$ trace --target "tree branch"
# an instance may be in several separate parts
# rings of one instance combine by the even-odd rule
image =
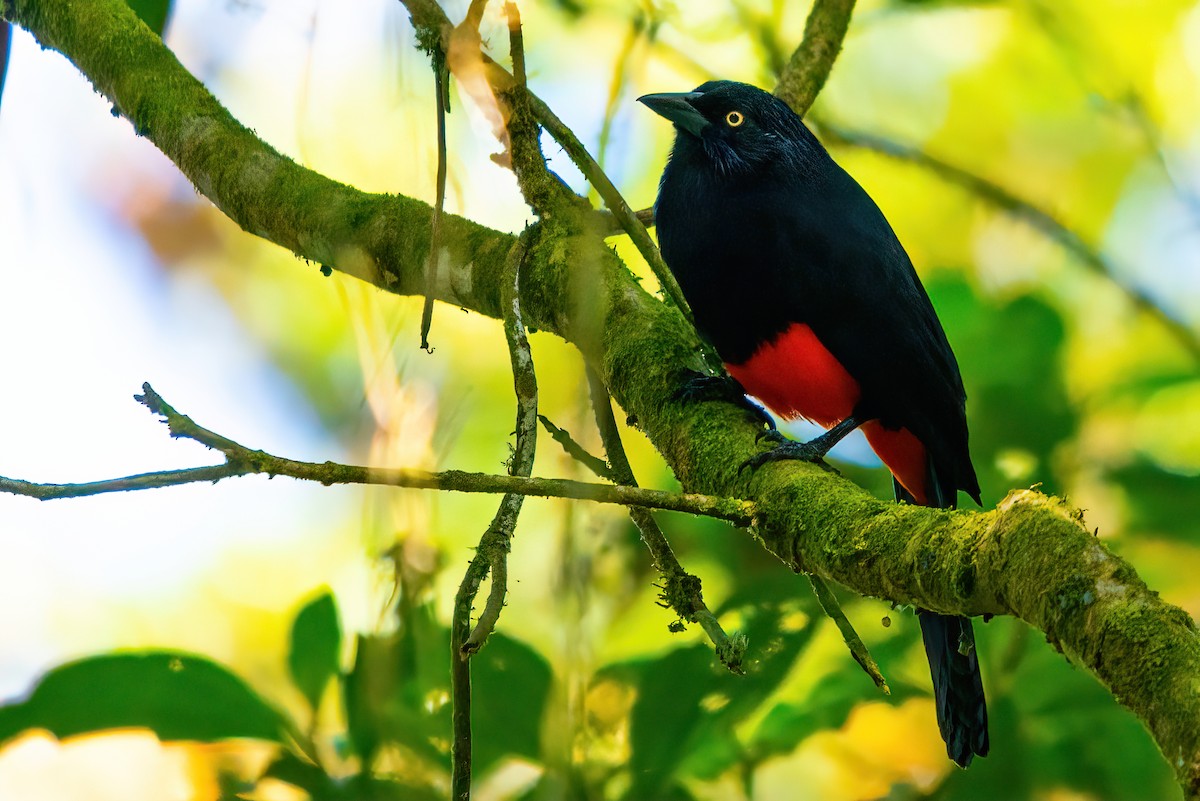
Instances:
[[[701,580],[684,570],[654,516],[646,509],[630,509],[630,515],[665,582],[662,599],[682,620],[698,623],[713,642],[718,659],[733,673],[744,674],[742,665],[747,645],[747,637],[737,632],[731,639],[704,601]],[[611,476],[618,484],[637,487],[636,479],[628,460],[612,410],[610,395],[597,373],[588,367],[587,380],[596,423],[611,464]]]
[[[437,283],[438,257],[440,250],[440,222],[443,212],[447,178],[446,115],[448,111],[446,100],[449,90],[449,78],[444,55],[439,53],[433,60],[436,98],[436,115],[438,158],[436,176],[436,197],[430,229],[430,245],[425,267],[427,288],[422,310],[420,333],[420,348],[432,354],[432,348],[428,341],[435,298],[433,293]]]
[[[1130,565],[1107,549],[1062,501],[1029,491],[1013,493],[996,509],[984,513],[930,509],[882,502],[832,472],[809,464],[778,463],[741,476],[736,467],[756,452],[756,428],[737,407],[719,402],[684,404],[674,398],[682,370],[698,363],[698,343],[680,313],[648,296],[606,247],[591,251],[598,263],[585,297],[572,291],[567,268],[581,242],[549,235],[532,248],[520,280],[527,324],[559,334],[576,345],[601,375],[614,397],[665,458],[686,491],[750,498],[758,509],[752,532],[786,564],[838,581],[857,592],[949,614],[1013,614],[1041,630],[1077,664],[1091,670],[1150,730],[1190,799],[1200,796],[1200,638],[1189,615],[1151,593]],[[49,47],[66,53],[134,126],[164,151],[206,195],[244,228],[309,258],[401,294],[423,294],[422,265],[428,250],[429,205],[402,197],[369,195],[305,170],[271,149],[229,116],[121,0],[7,0],[3,13]],[[448,214],[443,220],[449,263],[438,280],[438,298],[493,317],[500,317],[500,276],[514,238]],[[356,470],[358,479],[378,482],[384,471],[294,463],[307,478],[337,480]],[[603,487],[615,499],[646,506],[650,492],[627,487]],[[741,502],[707,498],[726,510],[747,523],[748,507]],[[490,478],[491,488],[530,487],[536,479]],[[568,497],[598,497],[601,491],[575,486]],[[444,474],[424,474],[424,486],[442,486]],[[553,482],[565,497],[570,482]],[[394,480],[407,471],[387,471]]]
[[[656,245],[650,237],[640,215],[634,212],[594,158],[570,128],[535,94],[526,90],[534,119],[558,142],[587,180],[596,190],[621,228],[627,233],[657,279],[665,295],[687,318],[691,317],[690,309],[676,280],[662,258]],[[409,11],[413,24],[446,42],[453,33],[454,27],[436,0],[402,0]],[[489,80],[494,88],[500,88],[517,80],[485,55],[481,55],[484,63],[490,69]]]
[[[878,665],[846,615],[828,583],[819,575],[809,572],[808,577],[818,603],[826,615],[834,622],[852,656],[876,686],[886,695],[890,695],[891,691]]]
[[[510,465],[510,475],[529,478],[534,464],[537,428],[538,392],[533,362],[525,329],[521,322],[518,275],[522,256],[514,256],[510,270],[511,288],[505,294],[511,310],[505,319],[505,333],[508,340],[517,400],[516,443]],[[499,620],[506,594],[507,558],[516,523],[522,506],[523,495],[509,492],[504,497],[495,518],[480,543],[479,553],[488,560],[492,577],[488,602],[475,627],[461,646],[462,656],[473,654],[481,648]]]
[[[617,481],[612,469],[605,460],[595,456],[589,452],[572,437],[568,431],[560,428],[544,416],[538,416],[545,429],[567,454],[587,468],[598,477],[616,483]]]
[[[782,71],[774,94],[786,102],[803,118],[824,85],[840,52],[856,0],[816,0],[806,22],[803,39]]]
[[[481,538],[477,551],[464,575],[456,594],[451,629],[452,757],[451,798],[464,801],[470,797],[473,770],[472,751],[470,659],[485,643],[497,624],[505,603],[507,588],[507,558],[524,498],[519,493],[505,493],[493,519]],[[538,390],[532,356],[521,314],[519,277],[531,233],[528,229],[510,255],[504,276],[503,304],[506,308],[504,327],[511,362],[517,406],[516,421],[516,443],[510,463],[509,475],[528,477],[534,465],[536,449]],[[470,629],[470,614],[482,580],[490,573],[489,598],[474,628]],[[514,44],[514,59],[521,61],[519,39]],[[511,137],[515,148],[520,144],[517,137]]]
[[[328,462],[316,463],[293,460],[246,447],[202,427],[167,404],[148,384],[143,384],[143,396],[134,396],[152,411],[164,417],[172,437],[191,439],[226,455],[226,464],[195,468],[148,473],[107,480],[73,484],[38,483],[0,476],[0,492],[43,500],[87,497],[108,493],[162,488],[256,474],[283,476],[329,485],[340,484],[361,484],[470,493],[512,493],[527,496],[572,499],[667,510],[722,519],[741,526],[750,525],[755,513],[753,504],[746,501],[569,480],[486,474],[453,470],[438,472],[404,469],[384,469]]]

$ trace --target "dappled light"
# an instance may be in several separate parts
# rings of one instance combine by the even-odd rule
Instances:
[[[832,0],[797,4],[771,0],[519,0],[519,20],[506,2],[129,0],[12,0],[0,6],[13,40],[0,106],[0,325],[6,377],[0,435],[0,800],[445,799],[464,789],[487,801],[1098,800],[1200,798],[1197,704],[1171,693],[1198,680],[1186,641],[1200,612],[1200,35],[1197,2]],[[982,510],[962,494],[958,513],[893,504],[893,479],[858,431],[829,451],[833,472],[795,463],[738,469],[771,444],[759,417],[725,393],[687,386],[688,369],[718,370],[722,358],[690,326],[693,308],[658,252],[653,206],[675,131],[636,99],[722,78],[777,90],[880,207],[914,264],[960,365]],[[989,716],[991,752],[961,771],[946,756],[915,608],[972,616]],[[445,70],[444,212],[431,238],[439,158],[435,70]],[[821,428],[778,419],[783,434],[806,442]],[[111,40],[142,56],[128,65],[100,50]],[[423,350],[424,295],[436,300]],[[106,32],[80,35],[73,13]]]

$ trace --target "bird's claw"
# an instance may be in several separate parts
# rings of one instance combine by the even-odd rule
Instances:
[[[743,462],[739,467],[739,475],[747,469],[756,470],[763,465],[771,462],[787,460],[794,460],[815,463],[822,463],[824,459],[824,453],[818,448],[807,442],[784,441],[770,450],[759,453]],[[770,435],[764,432],[764,436]]]
[[[689,403],[716,400],[726,400],[731,398],[735,392],[740,392],[740,387],[730,387],[732,379],[726,375],[715,376],[688,369],[683,371],[682,382],[672,395],[673,400]]]
[[[743,388],[738,381],[728,374],[713,376],[691,370],[685,370],[683,384],[672,394],[674,400],[690,403],[708,401],[722,401],[732,403],[746,410],[756,420],[773,432],[777,429],[775,422],[765,409],[747,397]]]
[[[772,426],[758,432],[755,438],[756,444],[764,440],[767,440],[777,445],[783,444],[788,441],[785,435]]]

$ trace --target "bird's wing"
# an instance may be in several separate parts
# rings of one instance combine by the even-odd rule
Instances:
[[[965,393],[956,359],[932,305],[908,257],[880,210],[855,180],[830,161],[831,170],[779,212],[787,216],[787,224],[778,227],[789,240],[782,252],[795,261],[787,267],[789,302],[825,346],[860,384],[863,410],[890,427],[905,426],[925,444],[939,471],[973,495],[978,492],[967,449]]]

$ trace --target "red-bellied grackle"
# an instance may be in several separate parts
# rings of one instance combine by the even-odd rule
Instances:
[[[808,443],[783,441],[746,463],[753,467],[779,459],[819,459],[848,432],[861,427],[870,445],[893,475],[897,498],[921,505],[953,509],[960,489],[979,502],[979,487],[968,450],[964,389],[957,362],[930,301],[908,257],[881,211],[855,180],[842,170],[785,102],[755,87],[728,81],[712,81],[691,92],[645,95],[640,101],[676,125],[676,141],[661,181],[655,212],[661,251],[692,309],[698,330],[713,346],[740,387],[785,418],[805,417],[830,430]],[[988,752],[987,714],[970,619],[918,611],[930,666],[939,727],[950,758],[962,767]]]

